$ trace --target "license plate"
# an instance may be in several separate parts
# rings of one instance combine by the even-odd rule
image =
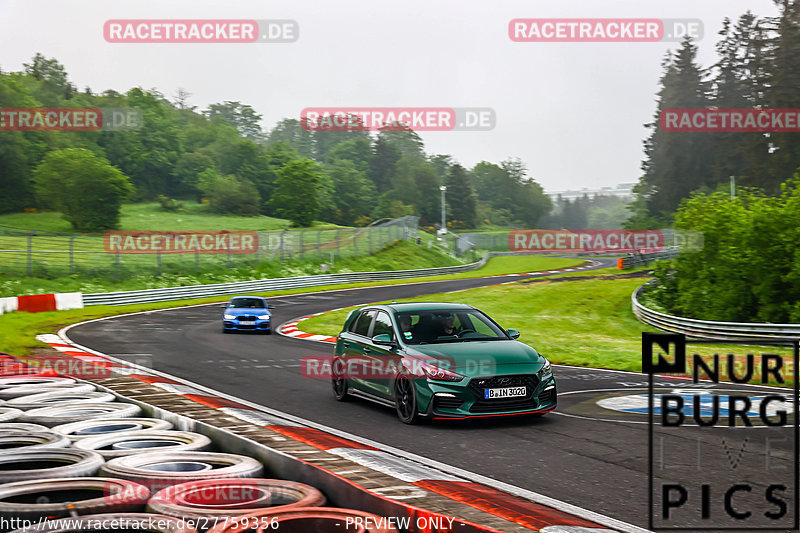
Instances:
[[[527,395],[526,387],[508,387],[506,388],[500,388],[484,389],[485,399],[498,399],[516,397],[523,397]]]
[[[242,325],[255,325],[255,321],[240,321],[239,324]]]

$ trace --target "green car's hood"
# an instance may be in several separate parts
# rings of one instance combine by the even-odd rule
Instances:
[[[498,374],[535,373],[544,365],[545,359],[532,347],[514,340],[499,340],[497,341],[476,341],[415,345],[407,346],[406,353],[409,358],[416,359],[470,377],[484,376]]]

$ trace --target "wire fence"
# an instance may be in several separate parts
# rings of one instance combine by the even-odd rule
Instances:
[[[118,279],[149,273],[156,275],[246,266],[272,261],[313,260],[321,262],[334,262],[339,258],[373,254],[394,241],[418,237],[418,217],[407,216],[360,228],[332,228],[265,231],[257,232],[257,243],[252,253],[235,253],[171,252],[138,253],[110,252],[106,247],[103,234],[67,234],[0,226],[0,273],[11,276],[32,276],[50,278],[72,275],[83,277],[111,277]]]

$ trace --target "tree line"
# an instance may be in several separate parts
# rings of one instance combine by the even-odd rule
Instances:
[[[722,133],[665,131],[659,128],[659,116],[662,110],[678,108],[800,108],[800,3],[796,0],[774,0],[781,13],[775,17],[759,17],[748,11],[736,20],[724,19],[715,48],[718,60],[713,64],[705,67],[697,63],[698,46],[689,39],[684,40],[678,50],[665,55],[655,117],[647,126],[651,131],[644,143],[645,158],[642,164],[643,173],[635,189],[636,201],[631,206],[632,215],[627,224],[630,228],[667,227],[671,225],[680,203],[694,192],[707,193],[729,186],[730,177],[734,176],[737,186],[755,187],[771,195],[780,194],[781,184],[792,176],[800,164],[800,135],[795,132],[736,132]]]
[[[117,225],[119,202],[160,200],[165,209],[177,208],[181,201],[206,201],[213,212],[284,217],[297,226],[307,226],[317,220],[344,225],[365,225],[379,218],[418,214],[423,224],[435,225],[440,218],[440,185],[447,185],[447,223],[452,229],[472,228],[482,224],[508,224],[532,227],[551,210],[551,202],[520,160],[512,158],[500,163],[482,162],[470,169],[462,167],[451,155],[428,155],[421,139],[413,130],[394,127],[376,131],[307,131],[297,119],[285,118],[268,132],[261,131],[261,116],[249,105],[231,101],[213,104],[200,112],[188,103],[192,94],[181,88],[171,100],[155,89],[132,88],[123,94],[110,89],[97,94],[90,88],[77,89],[58,60],[37,53],[21,72],[0,72],[0,107],[96,107],[135,108],[143,113],[143,127],[133,131],[54,132],[50,131],[3,131],[0,146],[0,212],[15,212],[30,208],[46,208],[62,211],[78,231],[100,231]]]

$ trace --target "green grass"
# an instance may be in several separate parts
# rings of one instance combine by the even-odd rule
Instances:
[[[225,297],[210,298],[120,306],[94,306],[79,310],[37,313],[27,313],[19,312],[0,315],[0,350],[17,355],[28,355],[35,349],[44,345],[35,339],[35,335],[43,333],[52,333],[64,326],[89,319],[147,310],[160,309],[187,305],[227,301]],[[276,291],[259,293],[264,296],[274,296],[361,287],[404,284],[409,282],[436,281],[467,277],[481,277],[490,272],[514,273],[561,268],[558,266],[568,261],[568,266],[579,264],[582,260],[574,259],[570,260],[533,256],[521,256],[528,260],[520,262],[518,257],[506,256],[491,259],[488,265],[482,269],[467,273],[454,275],[435,276],[405,280],[391,280],[383,282],[370,282],[350,284],[339,284],[296,290]],[[389,260],[395,268],[406,266],[398,262],[405,256],[409,262],[413,261],[418,266],[418,262],[432,260],[427,254],[440,254],[445,256],[436,261],[453,260],[435,249],[430,250],[402,241],[390,252],[393,256],[381,256],[384,252],[373,257],[377,263]],[[59,292],[66,292],[70,287],[58,287]],[[34,291],[39,293],[48,291]]]
[[[193,266],[181,269],[180,265],[167,269],[170,264],[166,258],[164,264],[166,273],[159,277],[145,271],[137,275],[134,270],[132,276],[118,280],[103,275],[90,278],[76,275],[58,277],[54,279],[32,276],[19,277],[0,274],[0,297],[27,294],[37,294],[55,292],[79,292],[90,293],[231,282],[270,278],[312,275],[322,273],[321,265],[324,261],[317,259],[302,261],[267,261],[256,264],[235,265],[231,268],[225,267],[225,257],[216,257],[217,267],[196,271]],[[399,241],[370,256],[354,256],[336,259],[333,268],[327,272],[338,273],[369,271],[412,269],[460,265],[460,261],[450,256],[439,248],[429,248],[406,241]]]
[[[197,231],[220,230],[241,230],[262,231],[286,229],[290,224],[288,220],[264,216],[247,217],[232,215],[221,215],[210,212],[207,205],[184,200],[184,212],[168,212],[161,209],[160,204],[153,202],[126,204],[121,207],[120,230],[141,231]],[[57,212],[44,212],[40,213],[16,213],[0,215],[0,225],[54,232],[73,233],[75,229]],[[338,227],[328,223],[317,223],[317,227]]]
[[[504,327],[517,329],[522,332],[520,340],[534,347],[554,363],[578,366],[641,372],[641,332],[656,330],[638,321],[631,311],[631,293],[649,278],[612,279],[609,275],[596,279],[576,280],[565,282],[518,283],[469,290],[451,294],[438,294],[403,300],[403,302],[431,301],[468,303],[484,311]],[[339,333],[345,318],[352,308],[327,313],[303,321],[299,328],[306,332],[335,336]],[[696,351],[700,353],[724,353],[727,349],[741,354],[753,350],[754,346],[740,347],[733,345],[708,345]],[[789,349],[764,348],[767,352],[791,355]]]

